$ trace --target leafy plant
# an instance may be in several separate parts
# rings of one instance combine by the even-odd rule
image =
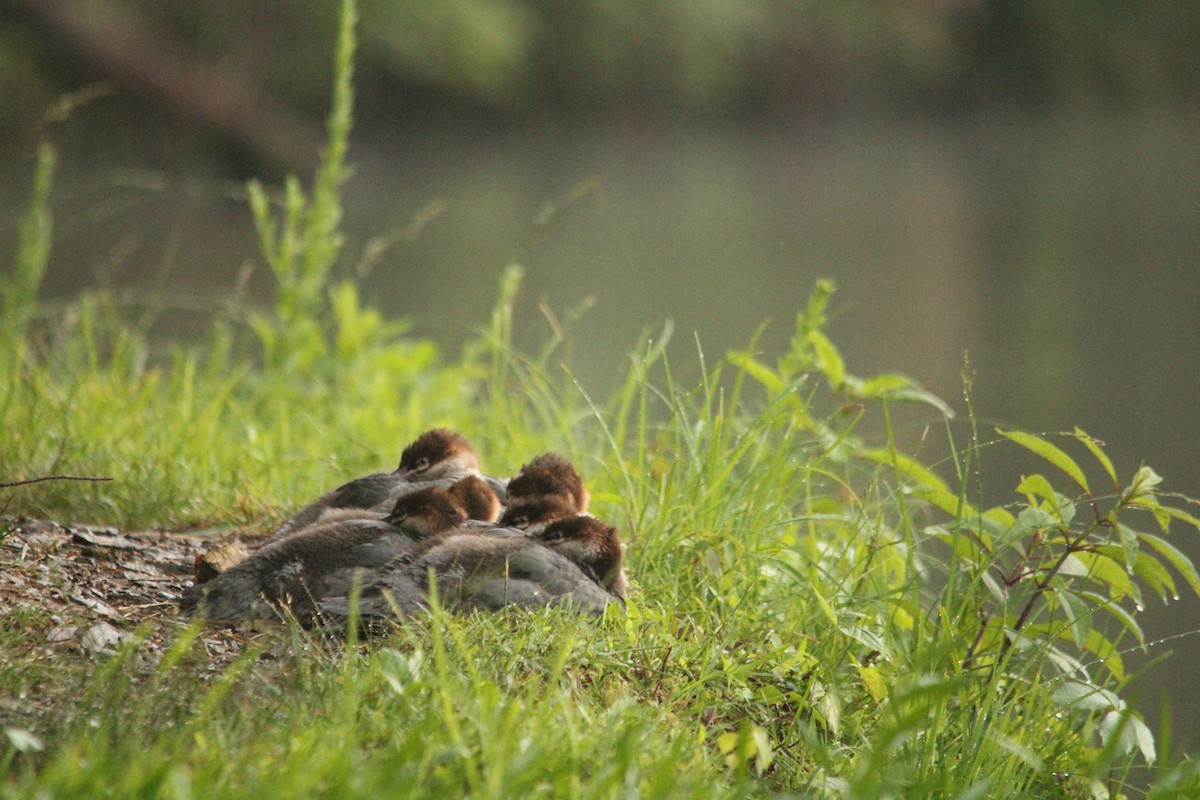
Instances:
[[[5,323],[3,327],[5,348],[11,352],[24,340],[28,325],[37,307],[37,294],[48,263],[52,236],[52,219],[49,208],[49,200],[54,170],[57,159],[56,150],[46,142],[38,148],[32,196],[29,208],[20,224],[18,249],[15,261],[6,279],[0,285],[0,317]]]
[[[999,431],[1003,441],[1022,447],[1064,476],[1073,489],[1057,489],[1041,471],[1023,476],[1016,489],[1023,500],[1016,509],[999,506],[980,511],[967,500],[972,460],[956,461],[957,488],[896,446],[888,407],[899,400],[916,400],[947,412],[943,404],[900,375],[854,378],[823,330],[833,285],[820,282],[798,319],[789,351],[770,367],[747,351],[730,353],[730,363],[766,390],[769,403],[784,409],[773,427],[809,432],[834,464],[874,463],[890,470],[900,526],[844,515],[851,506],[817,520],[822,498],[809,495],[808,550],[822,570],[850,578],[848,595],[861,599],[862,580],[873,581],[881,605],[874,613],[874,634],[859,623],[847,629],[840,596],[823,594],[818,579],[792,554],[772,556],[789,573],[810,575],[810,590],[825,619],[847,635],[869,645],[858,658],[858,679],[883,713],[875,742],[849,789],[869,797],[893,780],[928,791],[946,776],[895,765],[924,764],[953,757],[945,736],[964,736],[957,724],[944,730],[930,720],[949,720],[957,703],[976,703],[981,710],[962,756],[981,764],[979,750],[990,737],[1006,744],[1019,771],[1039,770],[1064,757],[1064,752],[1025,750],[1000,718],[1010,713],[1003,704],[1022,693],[1022,714],[1035,714],[1059,734],[1058,745],[1076,738],[1095,758],[1081,785],[1098,786],[1110,767],[1135,754],[1148,764],[1156,760],[1155,736],[1119,695],[1128,678],[1122,654],[1127,638],[1142,646],[1146,641],[1136,616],[1147,594],[1177,600],[1180,581],[1200,597],[1200,581],[1191,560],[1166,537],[1171,521],[1200,529],[1200,519],[1162,498],[1154,471],[1144,466],[1123,486],[1100,442],[1079,430],[1068,436],[1092,456],[1112,490],[1096,495],[1079,463],[1049,439],[1018,431]],[[856,430],[865,409],[847,415],[814,415],[818,393],[804,386],[811,375],[820,375],[842,409],[873,401],[881,407],[888,443],[883,447],[869,445]],[[838,734],[845,713],[835,702],[845,692],[836,685],[821,689],[820,728]],[[866,549],[848,546],[837,521],[873,528],[878,538]],[[995,777],[981,772],[971,784],[971,770],[955,773],[958,788],[995,789]],[[923,504],[951,519],[922,527],[911,524]],[[919,758],[912,751],[919,739],[938,748]],[[1046,686],[1039,709],[1029,702],[1033,686]],[[869,564],[881,565],[884,575],[872,579]],[[829,477],[825,469],[809,471],[809,479]],[[870,472],[868,490],[885,475]],[[1138,517],[1159,529],[1146,531]]]

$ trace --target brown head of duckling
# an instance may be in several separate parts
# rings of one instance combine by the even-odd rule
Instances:
[[[449,491],[436,487],[429,487],[401,496],[384,520],[415,537],[425,538],[458,528],[467,520],[466,512]]]
[[[578,473],[568,459],[555,453],[545,453],[523,466],[519,474],[509,482],[507,489],[510,504],[525,499],[553,495],[568,498],[574,505],[577,513],[586,513],[591,498]]]
[[[556,495],[544,495],[518,501],[509,505],[500,521],[500,525],[532,532],[540,531],[553,522],[578,515],[574,504],[566,498]]]
[[[501,503],[495,491],[481,478],[475,475],[470,475],[453,484],[447,490],[452,498],[465,512],[468,519],[489,522],[496,522],[502,511]]]
[[[624,547],[619,538],[617,529],[592,516],[580,515],[557,520],[535,536],[544,544],[594,574],[601,586],[615,596],[624,598],[627,590],[627,581],[623,568]]]
[[[393,474],[399,478],[415,482],[431,481],[479,471],[480,465],[478,453],[466,438],[454,431],[442,427],[423,433],[403,450],[398,467]]]

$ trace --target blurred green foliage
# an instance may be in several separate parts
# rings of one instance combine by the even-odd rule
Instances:
[[[1179,2],[1152,3],[1111,0],[973,0],[816,2],[812,0],[585,0],[568,4],[541,0],[369,0],[363,3],[359,85],[364,91],[363,108],[461,107],[516,118],[529,114],[640,110],[739,117],[759,114],[958,111],[995,106],[1025,108],[1191,102],[1200,94],[1200,4]],[[321,46],[337,11],[328,0],[257,4],[219,0],[202,4],[125,0],[89,3],[89,14],[132,20],[177,46],[238,75],[248,75],[301,110],[316,111],[328,94],[329,73]],[[10,122],[52,103],[57,94],[78,87],[60,49],[51,47],[44,34],[5,25],[0,32],[0,92],[19,101],[4,104]],[[0,21],[13,4],[1,2]]]

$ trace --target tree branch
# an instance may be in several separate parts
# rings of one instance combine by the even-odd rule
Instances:
[[[257,82],[197,57],[135,8],[112,0],[0,0],[0,14],[23,23],[38,34],[40,43],[57,58],[91,73],[99,72],[112,83],[142,95],[180,115],[199,120],[220,130],[234,145],[273,166],[290,172],[312,164],[321,143],[319,126],[266,92]]]
[[[82,476],[60,475],[50,475],[29,479],[10,482],[0,482],[0,488],[16,487],[54,480],[87,481],[90,482],[102,482],[114,480],[110,477]]]

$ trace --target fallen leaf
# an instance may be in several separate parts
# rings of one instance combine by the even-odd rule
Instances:
[[[71,537],[74,542],[108,548],[139,550],[145,549],[147,545],[115,533],[115,529],[104,529],[105,531],[113,530],[112,534],[105,532],[97,532],[84,528],[71,528]]]
[[[115,648],[128,635],[105,622],[101,622],[93,625],[85,631],[81,640],[81,648],[90,655],[109,654],[115,652]]]
[[[47,635],[47,643],[61,643],[73,639],[76,635],[78,631],[78,627],[71,625],[64,625],[53,628]]]

